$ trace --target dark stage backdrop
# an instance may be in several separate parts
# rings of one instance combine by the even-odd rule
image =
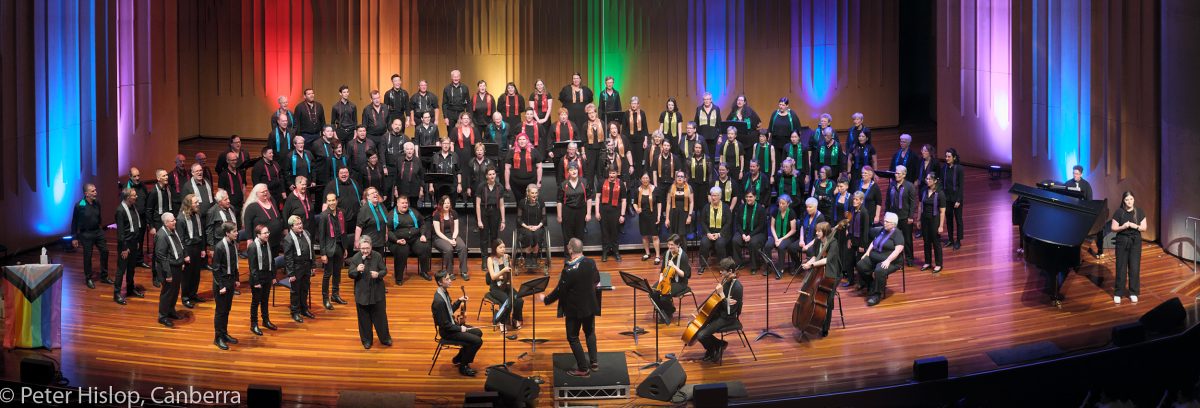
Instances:
[[[1160,94],[1162,163],[1161,180],[1162,191],[1161,242],[1170,253],[1190,259],[1196,256],[1193,238],[1194,231],[1187,230],[1185,223],[1187,217],[1200,217],[1200,183],[1196,182],[1197,159],[1200,155],[1200,121],[1197,116],[1196,95],[1200,95],[1200,44],[1197,40],[1200,36],[1200,2],[1185,0],[1161,0],[1161,61],[1160,70],[1162,89]]]

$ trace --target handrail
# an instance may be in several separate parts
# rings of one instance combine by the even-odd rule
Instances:
[[[1187,217],[1185,221],[1185,232],[1190,229],[1192,231],[1193,241],[1193,274],[1197,273],[1198,260],[1200,260],[1200,241],[1197,240],[1200,238],[1200,218],[1194,217]]]

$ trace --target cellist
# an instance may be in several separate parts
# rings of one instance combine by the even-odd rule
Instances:
[[[803,269],[808,270],[820,266],[825,266],[824,278],[834,280],[839,279],[843,259],[840,254],[841,246],[828,222],[820,222],[815,227],[815,234],[819,244],[818,256],[811,257],[802,265]],[[822,324],[821,337],[828,336],[833,313],[826,313],[825,319]],[[832,309],[833,297],[832,293],[827,300],[828,304],[822,305],[828,310]],[[849,221],[844,221],[838,228],[844,227]],[[835,292],[837,285],[833,285],[833,289]]]
[[[662,313],[656,317],[661,324],[670,324],[670,318],[675,312],[674,298],[688,291],[688,281],[691,275],[690,266],[682,245],[684,239],[677,234],[672,234],[668,239],[668,248],[655,289],[649,292],[650,297]]]
[[[742,306],[743,287],[736,277],[737,264],[732,258],[726,257],[720,261],[721,274],[719,282],[715,290],[719,291],[724,295],[724,299],[717,305],[701,329],[697,332],[696,337],[706,350],[702,361],[720,362],[724,351],[728,345],[726,341],[716,338],[716,334],[731,326],[738,324]]]

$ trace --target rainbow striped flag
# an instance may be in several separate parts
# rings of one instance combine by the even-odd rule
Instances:
[[[61,348],[60,314],[62,265],[54,264],[3,266],[4,275],[2,292],[4,297],[5,323],[4,348],[9,349],[18,348]]]

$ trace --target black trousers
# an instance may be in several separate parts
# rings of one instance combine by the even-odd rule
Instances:
[[[601,226],[602,242],[606,248],[614,251],[618,250],[621,225],[619,221],[620,214],[620,208],[615,206],[601,204],[601,218],[600,222]]]
[[[126,294],[130,294],[136,291],[134,283],[134,274],[137,263],[142,259],[142,255],[136,241],[129,241],[127,242],[118,242],[118,268],[114,282],[114,295],[120,296]],[[122,258],[119,253],[127,249],[129,252],[127,257]]]
[[[926,217],[921,220],[921,230],[923,242],[923,247],[925,263],[935,266],[943,266],[943,253],[938,226],[939,220],[936,218],[931,219]]]
[[[669,295],[664,295],[660,292],[656,290],[650,290],[649,295],[650,299],[655,303],[662,312],[663,316],[660,316],[670,321],[675,313],[676,309],[674,301],[676,297],[688,290],[688,286],[678,283],[672,283],[671,292]]]
[[[305,311],[309,311],[308,299],[311,280],[311,268],[295,273],[295,281],[291,282],[290,305],[290,309],[292,313],[300,313]]]
[[[575,357],[578,370],[582,371],[586,371],[590,370],[590,362],[598,362],[598,351],[596,342],[595,327],[595,316],[590,316],[583,318],[578,318],[566,316],[566,338]],[[585,335],[585,339],[587,343],[588,352],[585,356],[580,340],[579,333],[581,327]]]
[[[706,351],[706,355],[713,353],[725,342],[715,336],[728,327],[734,325],[739,321],[733,316],[723,315],[711,320],[700,329],[695,335]]]
[[[270,279],[264,282],[257,282],[261,287],[257,288],[251,287],[252,297],[252,301],[250,309],[250,320],[252,327],[258,324],[258,317],[260,312],[264,323],[269,321],[269,298],[271,287]]]
[[[909,222],[907,218],[900,217],[896,227],[903,233],[904,243],[904,247],[903,252],[907,261],[912,261],[914,258],[914,248],[915,244],[913,238],[913,231],[914,227],[912,223]]]
[[[523,321],[523,312],[524,298],[517,297],[512,302],[506,312],[501,315],[499,323],[509,324],[509,316],[511,313],[511,321]],[[502,305],[504,302],[509,300],[509,291],[496,288],[491,288],[488,293]]]
[[[85,280],[92,278],[93,274],[92,255],[94,249],[99,252],[100,258],[100,263],[101,277],[108,277],[108,259],[109,255],[107,247],[107,243],[102,231],[93,233],[83,233],[79,238],[84,261],[83,270],[84,270]],[[96,236],[87,236],[94,234]]]
[[[385,299],[374,304],[366,305],[356,303],[359,336],[362,342],[368,343],[373,341],[373,335],[372,328],[377,333],[381,342],[386,342],[391,340],[386,312],[386,308]]]
[[[463,364],[470,364],[474,362],[475,356],[482,345],[482,331],[478,328],[472,328],[464,332],[446,333],[442,333],[443,338],[461,346],[458,354],[454,357],[454,361]]]
[[[887,269],[884,269],[882,263],[890,254],[876,251],[872,251],[869,256],[858,261],[855,267],[863,283],[868,287],[869,295],[877,295],[882,296],[886,290],[888,275],[901,268],[901,260],[898,258],[894,260]]]
[[[535,180],[533,179],[528,179],[528,180],[515,177],[515,169],[514,171],[514,176],[511,176],[510,182],[515,203],[519,203],[526,198],[528,184],[533,184]],[[539,194],[542,192],[539,189]]]
[[[563,218],[561,224],[564,245],[572,238],[578,238],[583,239],[584,230],[586,215],[585,207],[573,208],[564,204],[562,215],[563,213]]]
[[[344,265],[343,254],[339,254],[335,255],[326,255],[327,262],[324,267],[322,279],[322,299],[325,300],[329,298],[330,294],[331,280],[332,282],[332,292],[335,296],[339,294],[342,269]]]
[[[158,315],[161,318],[176,314],[175,307],[177,303],[182,275],[182,267],[172,267],[170,271],[164,271],[164,274],[170,274],[171,281],[167,282],[164,276],[161,292],[160,290]]]
[[[747,262],[741,254],[743,249],[748,248],[750,253],[750,262],[753,270],[761,269],[761,257],[758,256],[758,252],[763,248],[766,240],[766,234],[759,234],[751,235],[750,241],[744,241],[740,235],[735,234],[733,238],[733,258],[740,264]]]
[[[1140,242],[1127,244],[1119,243],[1116,246],[1116,282],[1114,290],[1114,296],[1136,296],[1140,294],[1140,265],[1141,251]]]
[[[393,264],[394,278],[396,282],[402,282],[407,266],[408,258],[413,255],[417,256],[419,261],[419,271],[428,273],[430,269],[430,258],[431,256],[430,243],[417,240],[410,240],[406,245],[392,244],[390,247],[393,257]],[[381,251],[383,248],[376,248],[375,251]]]
[[[782,266],[785,254],[788,255],[789,262],[793,264],[799,264],[800,260],[799,247],[797,241],[799,237],[794,236],[778,241],[771,239],[764,240],[764,251],[769,257],[774,250],[778,249],[777,260],[778,264]],[[818,247],[818,244],[815,244],[809,249]]]
[[[486,260],[490,253],[491,244],[493,240],[500,238],[500,211],[503,210],[486,204],[481,211],[483,228],[480,232],[481,240],[479,244],[481,249],[481,259]]]
[[[185,245],[184,249],[191,262],[184,264],[182,278],[180,284],[181,296],[184,301],[196,301],[200,278],[200,272],[202,261],[200,257],[203,251],[204,246],[202,245]]]
[[[228,336],[228,326],[229,314],[231,310],[234,294],[232,289],[227,289],[225,293],[221,294],[218,289],[214,289],[215,310],[214,323],[214,330],[217,337]]]
[[[710,240],[706,234],[700,239],[700,253],[702,257],[709,257],[715,251],[718,260],[723,259],[727,256],[730,240],[730,236],[721,235],[715,240]]]
[[[959,208],[955,208],[953,202],[948,201],[945,209],[946,215],[945,219],[946,223],[947,238],[951,242],[961,242],[964,233],[963,218],[963,209],[961,203]]]

